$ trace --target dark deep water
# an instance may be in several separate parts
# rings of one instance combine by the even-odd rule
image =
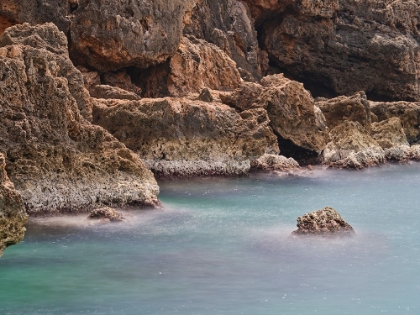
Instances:
[[[253,314],[305,314],[341,315],[370,314],[420,314],[420,164],[389,166],[360,171],[315,170],[306,176],[286,177],[264,174],[252,175],[248,178],[179,180],[161,182],[161,199],[165,207],[163,211],[127,212],[128,222],[114,225],[93,225],[85,220],[87,216],[31,219],[24,242],[7,249],[0,261],[0,314],[195,314]],[[288,237],[299,215],[328,206],[334,207],[355,229],[357,236],[351,239],[293,239]]]

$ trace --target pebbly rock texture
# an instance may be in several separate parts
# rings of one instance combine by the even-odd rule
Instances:
[[[353,229],[341,216],[336,210],[330,207],[326,207],[326,208],[306,214],[297,218],[297,225],[298,229],[292,232],[292,236],[354,236],[355,234]]]
[[[385,151],[385,157],[389,160],[404,161],[409,159],[411,152],[409,144],[400,120],[399,118],[394,117],[389,119],[379,122],[372,124],[372,136]]]
[[[371,106],[371,110],[377,117],[379,122],[386,120],[390,118],[395,117],[399,118],[409,143],[414,143],[420,140],[420,102],[370,102]]]
[[[8,177],[5,168],[5,156],[0,152],[0,258],[5,248],[9,246],[18,243],[23,239],[25,230],[24,226],[27,220],[27,216],[22,198]]]
[[[107,100],[96,100],[93,113],[95,123],[105,128],[128,147],[138,154],[157,175],[177,175],[181,176],[202,175],[221,175],[246,174],[250,168],[250,161],[257,158],[266,153],[279,153],[276,138],[269,126],[269,121],[266,110],[260,108],[252,109],[238,113],[233,109],[223,104],[215,102],[206,102],[181,98],[164,98],[160,99],[143,99],[139,101]]]
[[[183,96],[192,93],[198,93],[204,88],[216,90],[233,90],[239,86],[241,78],[239,73],[236,67],[236,63],[232,61],[228,55],[215,45],[193,37],[183,37],[176,53],[170,60],[169,66],[170,70],[168,81],[168,91],[171,96]]]
[[[66,37],[52,23],[34,27],[24,24],[9,28],[0,38],[0,112],[2,118],[0,122],[0,152],[4,152],[7,162],[7,171],[17,190],[21,193],[26,209],[30,214],[51,213],[62,211],[84,211],[102,205],[155,205],[157,201],[158,187],[152,173],[146,169],[140,159],[131,151],[101,127],[92,125],[81,116],[80,108],[88,110],[89,95],[84,88],[81,74],[72,64],[68,57]]]
[[[180,0],[164,1],[160,0],[150,1],[136,0],[132,1],[92,0],[80,0],[70,27],[71,43],[71,54],[76,63],[82,65],[87,65],[102,72],[132,66],[144,68],[163,62],[175,53],[180,43],[183,27],[184,14],[192,7],[194,0]]]
[[[266,53],[260,50],[257,37],[257,33],[254,27],[247,4],[245,2],[233,0],[198,0],[193,9],[185,16],[184,21],[185,26],[183,31],[185,35],[191,35],[216,45],[235,61],[243,79],[249,81],[259,80],[268,66],[268,59]]]
[[[251,166],[255,169],[267,170],[286,171],[291,171],[299,169],[299,163],[292,158],[286,158],[285,156],[272,154],[265,154],[257,159],[251,162]]]
[[[360,123],[352,121],[345,121],[345,122],[337,126],[330,131],[330,136],[331,140],[327,145],[322,154],[323,163],[334,168],[346,168],[361,169],[365,167],[377,165],[381,164],[385,162],[385,153],[381,147],[367,132],[367,131]]]
[[[0,36],[6,28],[21,23],[29,23],[32,25],[40,24],[48,22],[53,22],[61,31],[66,32],[69,30],[70,21],[69,16],[71,8],[69,4],[69,0],[41,0],[43,1],[35,0],[1,0],[0,5]]]
[[[111,222],[120,222],[125,220],[124,216],[119,212],[114,209],[107,207],[102,207],[104,208],[100,208],[92,210],[87,218],[90,219],[108,220]]]
[[[326,0],[318,1],[296,0],[288,9],[273,19],[266,21],[260,29],[262,40],[272,62],[298,80],[304,82],[317,95],[322,94],[339,95],[365,91],[370,99],[420,101],[419,82],[418,83],[420,55],[418,26],[420,19],[420,2],[413,0]]]
[[[341,124],[346,121],[354,121],[359,123],[368,130],[370,130],[371,120],[371,113],[369,101],[368,101],[364,92],[360,92],[350,96],[342,96],[330,99],[318,99],[315,104],[320,108],[326,120],[327,125],[331,129]]]

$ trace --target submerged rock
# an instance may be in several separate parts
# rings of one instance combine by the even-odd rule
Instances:
[[[90,219],[101,219],[99,220],[107,219],[111,222],[119,222],[124,220],[125,219],[123,215],[119,212],[114,209],[107,207],[102,207],[104,208],[99,208],[92,211],[90,213],[88,217]]]
[[[18,243],[23,239],[25,230],[24,226],[28,217],[25,211],[24,204],[21,196],[7,176],[5,168],[6,167],[4,154],[0,153],[0,257],[2,254],[4,249],[9,246]]]
[[[341,216],[336,210],[330,207],[324,207],[326,208],[317,211],[311,212],[302,216],[298,217],[297,221],[297,225],[298,229],[292,232],[293,236],[309,235],[330,236],[353,236],[355,233],[353,229]]]

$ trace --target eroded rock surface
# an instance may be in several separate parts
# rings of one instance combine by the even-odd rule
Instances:
[[[161,99],[143,99],[139,101],[105,100],[97,100],[94,110],[94,122],[102,126],[139,155],[156,174],[163,175],[174,175],[187,176],[191,175],[234,174],[243,174],[248,172],[250,168],[250,161],[257,158],[266,153],[279,153],[276,138],[269,126],[269,120],[266,111],[262,108],[251,109],[238,113],[233,109],[223,104],[215,102],[206,102],[181,98],[163,98]]]
[[[265,154],[255,160],[253,160],[251,164],[253,168],[258,169],[265,170],[288,171],[299,170],[299,163],[292,158],[286,158],[285,156],[272,154]]]
[[[385,153],[381,146],[373,139],[367,131],[360,123],[352,121],[346,121],[331,130],[330,135],[331,140],[327,145],[322,154],[323,158],[323,163],[335,168],[350,168],[359,169],[370,166],[378,165],[385,162]]]
[[[84,88],[81,74],[72,64],[68,57],[66,37],[52,23],[34,27],[27,24],[10,27],[0,38],[0,110],[2,118],[0,122],[0,151],[4,152],[7,162],[7,171],[16,188],[21,194],[28,212],[33,213],[64,211],[83,211],[99,205],[121,205],[125,204],[152,205],[157,203],[158,187],[152,173],[148,171],[136,155],[101,127],[92,125],[83,118],[79,109],[87,108],[85,101],[89,101],[89,96]]]
[[[109,222],[120,222],[124,220],[124,216],[119,212],[112,208],[108,207],[105,207],[101,208],[95,209],[91,211],[88,217],[88,219],[109,220]]]
[[[19,242],[23,239],[25,230],[24,226],[27,220],[27,216],[22,198],[8,177],[5,168],[6,164],[4,155],[0,152],[0,257],[6,247],[13,245]]]
[[[311,236],[309,235],[318,236],[351,236],[355,235],[353,228],[346,222],[336,210],[330,207],[325,208],[317,211],[311,212],[302,216],[298,217],[297,221],[297,225],[298,229],[291,234],[294,236]]]
[[[151,1],[143,1],[139,0],[125,1],[80,0],[70,27],[71,41],[71,53],[77,64],[89,66],[101,71],[115,70],[125,67],[133,66],[144,68],[163,62],[175,53],[180,43],[183,27],[184,16],[193,4],[191,0]]]
[[[318,1],[296,0],[289,9],[274,19],[267,21],[261,29],[263,42],[268,51],[271,60],[298,80],[304,82],[315,92],[337,95],[348,94],[363,90],[371,97],[378,99],[411,101],[420,99],[419,84],[418,80],[420,56],[418,26],[420,19],[420,2],[413,0],[387,0],[383,1],[369,0],[328,0]]]

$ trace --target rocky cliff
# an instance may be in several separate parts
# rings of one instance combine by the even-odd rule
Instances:
[[[143,1],[87,0],[2,0],[0,6],[0,151],[4,154],[10,179],[22,197],[27,212],[31,214],[80,211],[103,205],[157,205],[158,188],[152,172],[159,176],[227,175],[246,174],[251,168],[286,170],[299,168],[299,164],[319,163],[338,168],[361,168],[391,161],[419,159],[419,62],[419,2],[412,0],[383,1],[341,0],[233,0]]]

